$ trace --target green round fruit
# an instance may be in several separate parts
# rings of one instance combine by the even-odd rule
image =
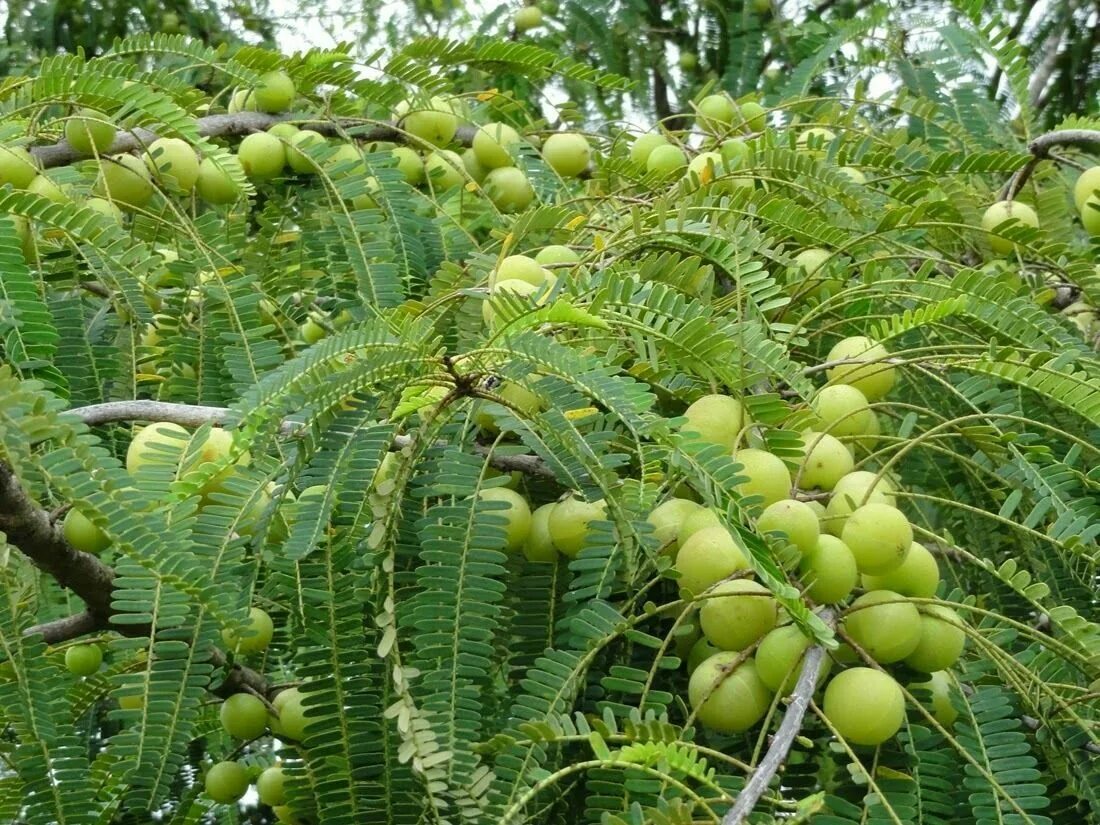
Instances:
[[[649,158],[653,150],[658,147],[669,145],[669,141],[665,136],[655,133],[647,133],[638,137],[631,146],[630,153],[631,161],[642,166],[646,166]]]
[[[692,514],[703,508],[696,502],[681,498],[672,498],[656,506],[647,517],[647,522],[654,527],[654,533],[660,549],[674,551],[678,548],[677,537],[685,519]]]
[[[60,185],[45,174],[38,174],[26,188],[27,192],[36,194],[56,203],[68,203],[72,200],[70,187]]]
[[[700,637],[695,641],[690,650],[687,659],[687,670],[689,675],[693,673],[702,663],[715,654],[722,652],[720,648],[717,647],[704,637]]]
[[[904,723],[905,713],[904,694],[895,680],[885,673],[866,667],[854,667],[840,672],[831,680],[826,688],[823,705],[824,715],[842,738],[851,744],[865,746],[877,746],[894,737]]]
[[[900,594],[885,590],[868,592],[853,601],[843,620],[844,629],[853,642],[880,664],[888,664],[901,661],[914,652],[921,639],[921,624],[919,612],[914,604]]]
[[[743,432],[750,422],[742,404],[738,399],[720,394],[711,394],[699,398],[686,409],[683,417],[687,419],[682,428],[683,431],[696,433],[703,441],[720,445],[731,451],[739,442]]]
[[[269,726],[273,734],[295,741],[301,741],[304,737],[307,722],[303,705],[303,694],[299,688],[290,688],[279,692],[271,703],[278,713],[278,717],[272,716],[269,720]]]
[[[287,139],[287,143],[284,147],[287,165],[297,174],[311,174],[318,172],[319,164],[304,151],[325,144],[325,138],[318,132],[308,129],[301,129]]]
[[[989,244],[995,254],[1006,255],[1013,253],[1016,249],[1016,243],[994,233],[996,229],[1007,222],[1011,221],[1013,225],[1021,225],[1035,228],[1039,228],[1039,219],[1034,209],[1026,204],[1015,201],[998,201],[990,206],[983,215],[981,221],[981,227],[988,235]]]
[[[895,504],[894,487],[885,477],[880,477],[875,473],[861,470],[850,473],[840,479],[834,487],[826,511],[824,529],[833,535],[840,536],[851,512],[866,503]]]
[[[746,128],[750,131],[756,133],[763,132],[767,124],[767,110],[756,101],[749,100],[734,104],[735,110],[732,122],[736,128]]]
[[[107,151],[114,142],[117,130],[113,122],[103,113],[93,109],[84,108],[68,119],[64,130],[65,138],[76,151],[84,155],[98,155]]]
[[[95,197],[89,197],[84,202],[84,207],[110,218],[118,223],[122,223],[124,216],[123,212],[114,203],[103,198]]]
[[[1075,183],[1073,194],[1075,206],[1079,210],[1083,209],[1086,202],[1100,190],[1100,164],[1084,170],[1080,175]],[[2,180],[2,173],[0,173],[0,180]]]
[[[142,160],[132,155],[123,154],[102,159],[99,164],[99,175],[94,188],[97,193],[112,201],[133,208],[144,207],[152,198],[155,192],[148,169]]]
[[[678,146],[671,144],[656,146],[649,154],[646,164],[647,172],[667,178],[680,174],[687,165],[687,157],[683,150]]]
[[[563,177],[576,177],[588,167],[591,154],[591,149],[587,140],[583,135],[576,133],[556,133],[547,138],[542,148],[542,156],[545,162],[559,175]]]
[[[286,800],[286,793],[285,789],[286,775],[284,769],[279,765],[275,765],[262,771],[256,781],[256,790],[261,803],[274,807],[283,805]]]
[[[500,260],[495,268],[489,275],[489,288],[494,288],[499,281],[516,280],[524,281],[536,287],[541,287],[546,281],[546,270],[536,260],[525,255],[511,255]]]
[[[539,288],[525,281],[514,279],[500,281],[494,285],[491,291],[489,300],[484,301],[482,305],[482,316],[487,326],[492,329],[496,322],[497,311],[500,307],[495,297],[503,293],[523,297],[529,297],[534,295],[538,292]]]
[[[289,109],[296,95],[296,88],[294,83],[287,73],[281,70],[274,70],[266,73],[261,76],[253,94],[258,110],[269,113],[277,113]]]
[[[144,158],[146,165],[152,176],[163,188],[176,193],[188,193],[195,187],[199,174],[199,160],[193,148],[185,140],[174,138],[161,138],[156,140],[149,146]]]
[[[821,389],[811,401],[811,406],[819,421],[823,430],[836,438],[865,434],[870,427],[873,416],[866,397],[857,387],[845,384],[832,384]]]
[[[866,184],[867,180],[863,172],[857,168],[849,166],[838,167],[837,171],[849,178],[852,183],[860,185]]]
[[[211,766],[205,775],[204,786],[207,796],[216,803],[227,804],[237,803],[247,792],[249,785],[249,776],[246,768],[237,762],[229,761],[224,761]]]
[[[423,182],[425,173],[424,162],[415,151],[407,147],[396,147],[391,150],[391,156],[397,160],[397,168],[402,174],[406,182],[414,186]]]
[[[471,179],[479,184],[483,182],[490,170],[484,167],[477,158],[477,156],[472,147],[467,147],[461,154],[461,158],[464,168]]]
[[[543,17],[542,10],[537,6],[529,5],[517,10],[513,18],[514,27],[517,32],[522,33],[534,28],[541,26]]]
[[[267,708],[259,698],[246,693],[237,693],[227,698],[220,707],[219,717],[224,730],[232,737],[245,740],[251,740],[263,735],[267,728],[268,716]]]
[[[724,131],[733,121],[735,110],[733,102],[727,94],[711,94],[701,99],[696,105],[697,114],[701,128],[710,132]]]
[[[846,446],[832,435],[810,431],[805,431],[802,436],[804,447],[804,456],[798,479],[799,487],[804,489],[815,488],[827,491],[832,490],[841,479],[854,470],[854,459]]]
[[[736,572],[749,569],[749,559],[737,541],[725,527],[707,527],[680,544],[680,550],[676,552],[675,570],[680,574],[680,592],[685,596],[700,596],[710,587]]]
[[[734,170],[748,165],[753,153],[751,146],[743,138],[730,138],[722,142],[719,148],[720,153],[728,170]]]
[[[80,644],[69,647],[66,651],[64,659],[67,670],[74,675],[84,677],[89,676],[97,672],[102,664],[103,656],[102,649],[96,644]]]
[[[698,65],[698,56],[694,53],[685,51],[680,54],[678,62],[680,67],[683,71],[688,72],[695,70]]]
[[[745,498],[755,496],[761,499],[759,504],[764,507],[789,497],[791,493],[792,483],[791,474],[782,460],[773,454],[761,449],[748,448],[737,451],[732,457],[743,466],[739,474],[746,477],[747,481],[740,484],[735,488],[738,494]]]
[[[264,132],[257,132],[246,136],[237,147],[237,156],[246,175],[253,180],[265,180],[273,178],[281,174],[286,163],[286,151],[281,139]]]
[[[240,638],[231,628],[223,628],[222,635],[223,642],[228,649],[243,654],[257,653],[266,650],[272,639],[274,631],[274,625],[269,615],[263,609],[252,607],[250,611],[247,623]]]
[[[942,605],[929,604],[921,606],[920,615],[920,638],[916,647],[905,659],[905,663],[911,668],[927,673],[946,670],[956,663],[964,650],[966,638],[961,619],[955,611]]]
[[[1100,196],[1091,196],[1081,208],[1080,216],[1084,229],[1091,235],[1095,236],[1100,235]]]
[[[323,164],[325,170],[331,179],[335,181],[351,177],[359,178],[366,176],[367,170],[363,155],[358,146],[353,143],[339,143],[325,160]]]
[[[479,128],[473,137],[472,147],[480,164],[487,169],[495,169],[514,165],[514,155],[523,140],[516,130],[507,124],[499,123],[489,123]]]
[[[200,198],[209,203],[221,205],[235,202],[240,196],[240,190],[228,173],[217,166],[213,158],[205,158],[199,163],[198,176],[196,182],[196,190]]]
[[[849,548],[839,539],[830,535],[824,534],[819,537],[816,547],[804,556],[800,564],[800,575],[810,597],[819,604],[831,604],[839,602],[847,598],[857,584],[859,575],[854,556]]]
[[[270,134],[281,139],[287,143],[300,132],[299,128],[292,123],[284,121],[273,125],[266,130]]]
[[[785,695],[793,689],[799,678],[805,654],[812,642],[796,625],[791,624],[775,628],[765,635],[756,651],[755,657],[758,673],[762,681],[771,691]],[[818,669],[817,685],[821,684],[831,668],[832,660],[824,655]]]
[[[535,193],[525,174],[520,170],[514,167],[509,166],[494,169],[487,174],[484,183],[484,189],[489,198],[498,209],[506,213],[521,211],[529,206],[534,199]]]
[[[854,336],[842,340],[831,349],[827,357],[827,362],[842,361],[853,361],[862,363],[839,364],[828,369],[827,374],[830,382],[851,385],[860,390],[869,402],[878,401],[885,397],[895,383],[895,366],[880,362],[890,356],[887,350],[881,345],[864,336]]]
[[[882,575],[862,575],[862,585],[865,590],[891,590],[906,596],[917,598],[931,598],[935,596],[940,580],[939,568],[935,557],[921,544],[913,542],[902,564],[893,570]]]
[[[700,610],[700,620],[704,635],[715,645],[725,650],[744,650],[761,638],[774,627],[778,618],[777,603],[768,589],[757,582],[747,579],[736,579],[716,585],[709,593]]]
[[[243,88],[234,90],[227,106],[227,110],[230,114],[247,111],[259,111],[258,104],[255,93],[252,90]]]
[[[735,651],[723,651],[708,658],[696,667],[689,680],[688,697],[700,723],[713,730],[723,733],[735,733],[747,730],[762,720],[771,705],[772,695],[759,677],[756,664],[751,658],[734,667],[741,654]]]
[[[440,149],[430,152],[427,156],[424,163],[424,178],[429,181],[432,188],[439,191],[444,191],[460,187],[464,182],[462,171],[465,167],[462,158],[455,152],[445,149]]]
[[[572,495],[556,503],[548,518],[548,529],[552,542],[559,552],[571,558],[576,557],[585,544],[589,535],[591,522],[606,519],[606,501],[586,502]]]
[[[25,189],[34,179],[38,173],[38,167],[31,154],[25,149],[21,147],[0,145],[0,186],[10,184],[17,189]]]
[[[890,505],[872,502],[859,507],[848,517],[840,537],[851,550],[861,573],[880,575],[891,572],[903,563],[913,542],[912,529],[907,518],[900,510]]]
[[[132,440],[126,453],[126,468],[132,474],[137,474],[143,467],[150,466],[178,465],[183,456],[184,450],[190,438],[190,433],[179,425],[166,422],[157,422],[145,426]]]
[[[543,266],[565,265],[577,263],[581,259],[579,253],[567,246],[552,244],[545,247],[538,252],[534,259],[537,263]]]
[[[830,276],[832,267],[825,266],[834,260],[832,253],[825,249],[813,247],[802,250],[794,258],[794,266],[788,277],[788,282],[798,294],[804,294],[821,299],[833,293],[841,284],[841,280]],[[807,282],[813,286],[807,287]]]
[[[700,506],[699,508],[688,513],[682,522],[676,536],[677,542],[681,547],[694,535],[704,529],[715,527],[725,528],[722,520],[714,510]]]
[[[929,691],[932,716],[943,726],[950,727],[958,717],[958,713],[952,702],[953,685],[949,673],[945,671],[938,671],[930,674],[928,681],[909,684],[910,691],[921,689]]]
[[[788,542],[796,546],[803,556],[816,548],[820,535],[820,523],[815,511],[804,502],[791,499],[784,499],[767,506],[757,520],[757,530],[762,534],[777,532],[784,534]]]
[[[549,524],[550,517],[556,504],[548,503],[536,508],[531,515],[531,526],[523,547],[523,553],[528,561],[551,563],[556,562],[559,554],[550,535]]]
[[[485,508],[484,512],[491,512],[496,516],[505,519],[504,529],[506,536],[505,549],[510,552],[517,552],[523,547],[531,529],[532,515],[527,501],[515,491],[502,487],[482,489],[477,496],[483,501],[503,502],[508,507],[502,510],[496,509],[491,511]]]
[[[111,540],[96,525],[74,508],[69,510],[64,519],[62,527],[63,536],[70,545],[77,550],[95,555],[100,553],[110,546]]]

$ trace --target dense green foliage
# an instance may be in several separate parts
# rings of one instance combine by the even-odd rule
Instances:
[[[799,736],[755,808],[754,822],[1082,823],[1100,821],[1100,629],[1095,620],[1100,526],[1099,266],[1092,189],[1073,186],[1100,149],[1100,121],[1068,116],[1043,141],[1023,56],[975,4],[959,10],[943,53],[881,55],[894,90],[873,100],[856,77],[875,59],[833,60],[843,43],[864,42],[864,23],[822,26],[815,45],[777,79],[721,71],[726,97],[701,89],[689,114],[654,125],[647,138],[604,120],[629,95],[647,96],[634,64],[572,59],[523,39],[415,40],[360,68],[344,49],[283,56],[254,47],[216,48],[180,35],[133,35],[96,57],[55,55],[0,89],[0,820],[16,823],[598,823],[625,825],[719,822],[754,773],[785,715]],[[552,140],[541,91],[554,88],[578,100],[586,136]],[[998,64],[1007,98],[989,98],[985,74],[962,80],[962,65]]]

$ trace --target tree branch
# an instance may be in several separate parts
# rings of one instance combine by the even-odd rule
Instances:
[[[1022,189],[1041,161],[1050,157],[1052,149],[1062,146],[1096,146],[1100,149],[1100,130],[1069,129],[1046,133],[1035,138],[1028,144],[1028,150],[1032,156],[1024,166],[1010,177],[1000,196],[1000,200],[1011,200]]]
[[[802,668],[795,687],[790,696],[788,707],[767,752],[729,810],[722,819],[721,825],[741,825],[757,804],[785,762],[790,750],[802,727],[802,723],[816,687],[820,667],[826,653],[822,645],[813,645],[804,654]],[[819,616],[830,626],[835,622],[835,611],[826,608]]]

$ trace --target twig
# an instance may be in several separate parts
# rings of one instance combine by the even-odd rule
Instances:
[[[784,716],[767,752],[729,810],[724,816],[720,825],[740,825],[755,807],[783,765],[801,729],[803,720],[816,688],[820,667],[825,655],[825,649],[820,645],[814,645],[804,653],[802,668]],[[830,609],[825,609],[819,616],[830,626],[835,622],[835,613]]]
[[[1051,150],[1060,146],[1100,146],[1100,130],[1069,129],[1046,133],[1035,138],[1028,146],[1028,150],[1032,156],[1025,165],[1010,177],[1000,196],[1000,200],[1011,200],[1023,187],[1041,161],[1051,157]]]

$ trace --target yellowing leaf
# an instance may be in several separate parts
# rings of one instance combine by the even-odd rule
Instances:
[[[564,415],[567,420],[573,421],[585,418],[598,412],[598,408],[589,406],[566,411],[565,410]]]
[[[583,215],[578,215],[565,224],[565,228],[568,230],[573,231],[587,222],[587,216],[582,214]]]

